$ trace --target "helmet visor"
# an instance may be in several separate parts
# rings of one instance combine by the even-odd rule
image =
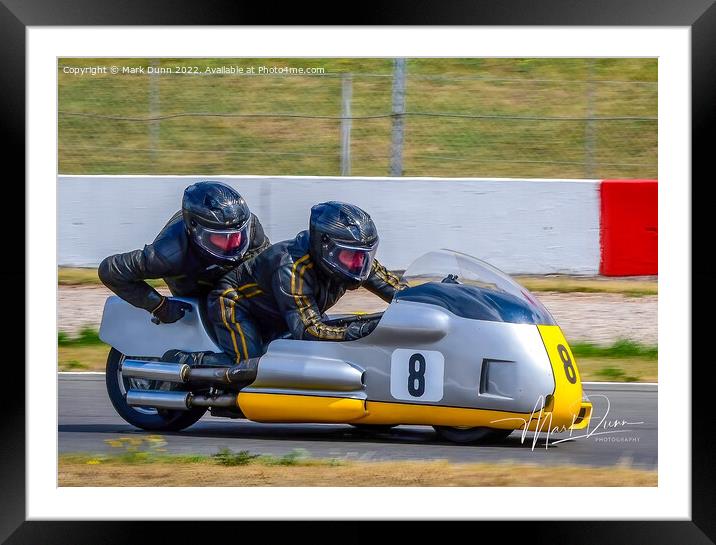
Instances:
[[[239,260],[249,248],[251,235],[250,228],[250,222],[247,221],[244,225],[239,228],[222,230],[212,229],[200,225],[196,225],[194,233],[196,243],[211,254],[219,258],[234,261]]]
[[[328,266],[353,280],[362,281],[366,280],[370,274],[371,269],[378,244],[376,241],[371,247],[358,247],[341,244],[333,241],[328,241],[323,246],[323,253],[322,257]]]

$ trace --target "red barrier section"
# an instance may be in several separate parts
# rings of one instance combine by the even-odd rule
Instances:
[[[607,276],[658,275],[658,190],[657,180],[603,180],[600,185],[601,203],[600,237],[601,243],[601,254],[600,273]]]

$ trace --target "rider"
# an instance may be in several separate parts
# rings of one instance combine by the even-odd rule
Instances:
[[[378,319],[363,321],[357,320],[341,326],[326,324],[323,313],[335,304],[345,292],[362,286],[389,303],[397,291],[405,287],[395,275],[387,270],[374,257],[378,244],[378,233],[372,220],[366,212],[354,205],[333,201],[316,205],[311,209],[309,230],[300,232],[295,238],[275,244],[254,259],[245,262],[222,278],[208,297],[208,309],[220,346],[233,362],[252,360],[263,353],[263,343],[288,331],[294,339],[344,341],[354,340],[367,335],[377,326]]]
[[[124,300],[151,313],[155,322],[172,323],[182,318],[191,305],[161,295],[144,280],[163,278],[173,295],[186,297],[205,296],[222,276],[232,268],[269,247],[269,242],[257,217],[251,213],[245,201],[237,191],[222,182],[202,181],[187,187],[183,193],[182,209],[173,215],[152,243],[140,249],[107,257],[100,264],[98,274],[103,283]]]

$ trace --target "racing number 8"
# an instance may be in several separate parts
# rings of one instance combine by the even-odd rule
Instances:
[[[560,344],[557,347],[559,355],[563,363],[565,372],[567,379],[571,384],[575,384],[577,379],[575,370],[567,348],[564,345]]]
[[[426,362],[424,357],[421,353],[416,353],[411,356],[409,360],[408,389],[409,394],[414,397],[421,397],[425,391],[425,380]],[[416,370],[415,366],[416,362],[418,365]]]
[[[413,403],[434,402],[439,401],[443,398],[444,390],[444,376],[445,364],[443,354],[437,351],[425,350],[418,348],[398,348],[391,353],[390,374],[390,394],[394,399],[407,401]]]

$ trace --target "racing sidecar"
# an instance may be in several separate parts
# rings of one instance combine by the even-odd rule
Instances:
[[[406,270],[402,278],[411,286],[399,292],[384,312],[362,318],[382,317],[372,334],[351,342],[308,341],[283,338],[270,341],[250,383],[233,383],[228,368],[201,368],[157,361],[170,349],[219,352],[205,315],[205,309],[196,300],[184,299],[195,308],[177,323],[154,325],[149,314],[113,296],[106,300],[99,338],[111,345],[106,376],[108,393],[117,412],[130,424],[149,430],[180,430],[195,423],[209,409],[214,416],[244,418],[259,422],[344,423],[367,428],[383,429],[402,424],[432,425],[443,438],[458,442],[494,441],[520,429],[561,431],[586,428],[593,407],[583,394],[578,368],[566,339],[548,311],[529,291],[489,264],[459,252],[442,250],[423,255]],[[337,316],[334,323],[357,318]]]

